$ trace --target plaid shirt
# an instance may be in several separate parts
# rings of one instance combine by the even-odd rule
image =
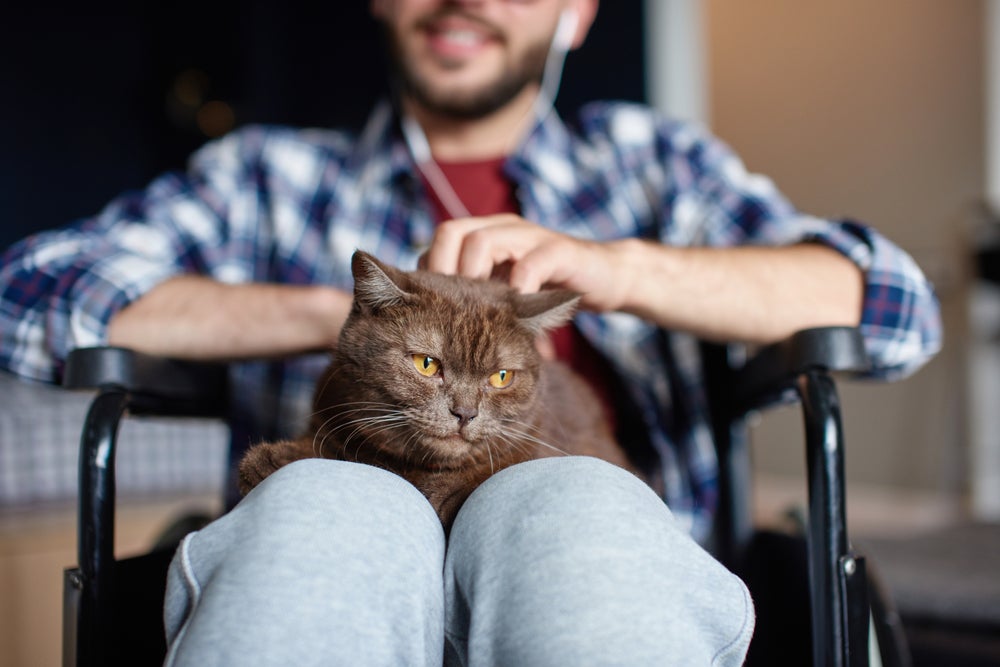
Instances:
[[[162,175],[144,191],[123,195],[97,215],[65,229],[38,234],[7,250],[0,266],[0,365],[25,377],[57,381],[66,355],[73,347],[106,344],[107,323],[113,314],[165,279],[183,273],[203,273],[225,282],[262,281],[351,287],[350,256],[358,247],[402,268],[412,268],[435,232],[432,208],[389,105],[382,104],[358,137],[344,132],[250,126],[200,149],[186,173]],[[572,130],[553,113],[542,119],[505,164],[525,218],[573,236],[598,240],[639,237],[677,246],[783,245],[806,241],[828,244],[859,264],[867,278],[862,328],[874,364],[873,377],[896,378],[910,373],[937,351],[941,342],[938,306],[931,287],[909,256],[872,229],[855,223],[827,221],[797,213],[766,178],[750,174],[728,148],[693,125],[667,121],[642,106],[600,103],[583,108]],[[576,326],[609,361],[624,385],[643,439],[658,460],[667,503],[698,539],[706,538],[716,497],[717,467],[706,407],[697,340],[687,334],[664,331],[631,315],[580,313]],[[296,431],[304,421],[315,379],[326,363],[325,355],[309,355],[283,362],[265,361],[233,364],[235,442],[251,433],[267,438]]]

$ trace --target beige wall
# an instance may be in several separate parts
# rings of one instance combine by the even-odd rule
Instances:
[[[751,169],[767,174],[803,210],[829,216],[848,215],[871,223],[914,255],[936,283],[946,315],[946,351],[917,376],[896,385],[852,385],[844,387],[844,408],[848,421],[848,471],[850,479],[954,493],[963,491],[967,475],[963,410],[966,262],[965,239],[973,208],[983,193],[983,4],[976,0],[843,0],[818,3],[795,0],[706,0],[710,108],[712,129],[740,153]],[[802,469],[800,446],[785,443],[799,430],[798,416],[788,411],[766,421],[757,431],[759,466],[765,471],[794,472]]]

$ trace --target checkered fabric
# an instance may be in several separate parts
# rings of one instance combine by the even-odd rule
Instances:
[[[0,366],[24,376],[50,381],[57,379],[68,351],[77,346],[103,344],[109,317],[162,280],[181,273],[202,273],[227,282],[264,281],[351,287],[350,256],[358,247],[402,268],[412,268],[434,234],[433,210],[390,107],[382,104],[358,137],[343,132],[250,126],[201,149],[185,174],[165,174],[143,191],[119,197],[98,215],[64,230],[40,234],[9,250],[0,267]],[[638,237],[678,246],[780,245],[813,241],[837,249],[866,271],[867,283],[862,331],[874,363],[873,378],[895,378],[914,371],[941,346],[939,311],[932,289],[909,256],[866,225],[820,219],[798,213],[765,178],[751,174],[727,147],[695,125],[664,120],[643,106],[601,103],[584,108],[570,127],[553,113],[543,117],[505,164],[524,217],[575,237],[598,240]],[[716,501],[717,464],[711,439],[696,341],[691,336],[661,330],[630,315],[581,313],[575,323],[621,378],[639,421],[640,444],[654,452],[668,504],[699,539],[707,535]],[[240,364],[233,368],[237,445],[244,446],[247,436],[271,437],[299,429],[313,384],[326,360],[312,355],[289,361]]]
[[[0,506],[19,506],[76,501],[78,485],[78,457],[81,429],[92,394],[88,392],[72,392],[0,373]],[[223,422],[207,420],[155,419],[129,418],[122,422],[116,459],[117,489],[120,496],[151,496],[180,493],[216,493],[221,498],[226,476],[229,433]]]

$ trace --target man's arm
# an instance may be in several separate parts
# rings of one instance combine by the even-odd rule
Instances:
[[[781,247],[677,248],[639,241],[625,241],[620,252],[632,281],[624,292],[620,310],[638,315],[665,328],[687,331],[707,340],[767,343],[782,339],[801,329],[834,325],[857,326],[861,319],[864,284],[862,270],[837,251],[817,244],[801,244]]]
[[[257,283],[247,284],[225,284],[201,276],[178,276],[163,282],[115,315],[109,323],[108,342],[112,345],[123,346],[150,353],[179,358],[209,360],[280,356],[328,348],[334,344],[351,306],[351,296],[343,291],[321,286],[293,286]]]
[[[453,221],[441,226],[423,262],[429,270],[486,278],[497,266],[509,264],[511,286],[528,293],[546,286],[557,286],[583,293],[583,307],[599,312],[621,311],[638,315],[664,328],[687,331],[704,338],[723,341],[772,342],[803,328],[830,325],[857,325],[861,318],[864,284],[862,270],[838,252],[821,245],[803,244],[782,247],[678,248],[632,239],[603,243],[585,241],[562,235],[511,215]]]
[[[314,206],[315,187],[284,179],[284,166],[291,160],[307,171],[335,179],[339,168],[339,152],[318,151],[315,144],[294,130],[251,126],[207,144],[193,155],[187,173],[165,173],[142,190],[122,194],[97,214],[62,229],[45,231],[17,243],[0,257],[0,367],[24,377],[55,383],[60,379],[68,353],[75,348],[114,343],[156,353],[192,358],[240,358],[258,355],[273,356],[324,348],[333,343],[348,309],[349,295],[320,289],[252,284],[331,280],[344,290],[343,273],[330,269],[325,242],[327,209]]]

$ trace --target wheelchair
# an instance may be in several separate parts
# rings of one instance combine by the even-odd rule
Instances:
[[[747,664],[859,667],[869,665],[870,635],[877,645],[882,666],[910,664],[898,620],[862,556],[853,551],[846,532],[844,442],[835,375],[862,372],[869,366],[859,331],[848,327],[806,329],[747,358],[740,347],[703,343],[701,351],[708,385],[708,398],[720,467],[720,503],[711,549],[716,557],[748,583],[757,607],[758,621]],[[183,526],[146,555],[120,560],[114,558],[115,464],[116,436],[123,415],[226,417],[228,384],[225,365],[195,363],[155,357],[122,348],[102,347],[75,349],[67,360],[63,381],[65,388],[96,390],[82,431],[79,470],[78,565],[64,572],[63,665],[68,666],[161,664],[166,650],[161,619],[166,571],[177,542],[189,526]],[[770,405],[798,400],[803,414],[808,493],[808,518],[803,536],[755,530],[750,517],[750,453],[745,431],[750,416]]]

